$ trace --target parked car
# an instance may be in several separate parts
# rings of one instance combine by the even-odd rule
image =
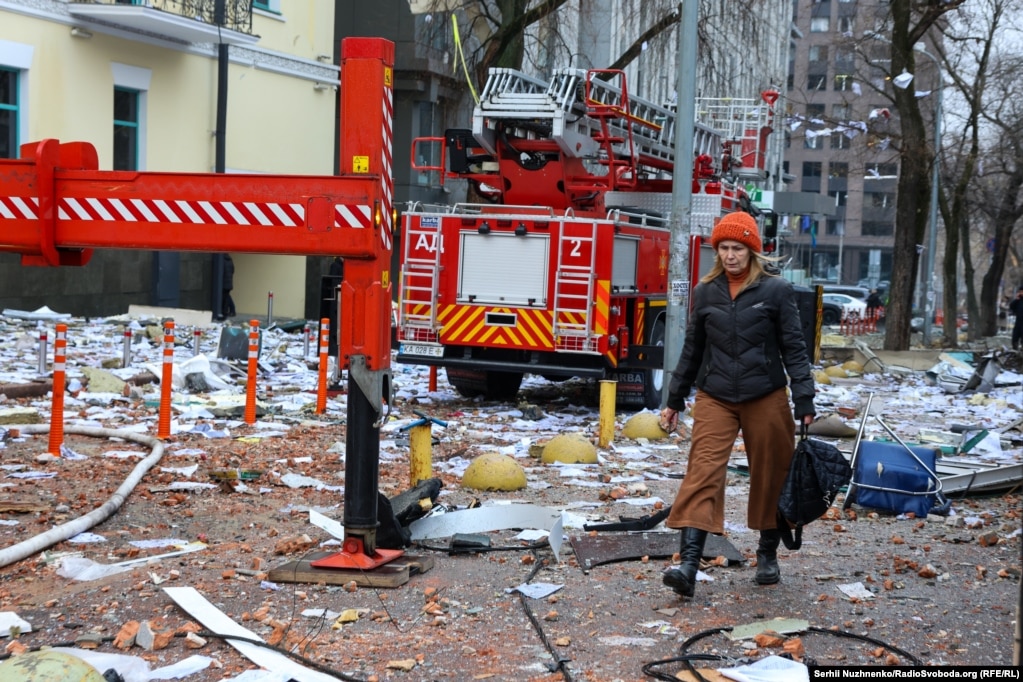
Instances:
[[[846,294],[838,293],[829,293],[825,292],[822,297],[823,301],[835,304],[841,307],[843,315],[847,317],[855,315],[861,318],[865,318],[866,314],[866,303],[862,300]]]
[[[869,295],[869,289],[857,286],[835,285],[822,285],[823,294],[843,294],[861,300],[865,300]]]
[[[841,305],[830,301],[822,300],[821,321],[822,325],[827,326],[832,326],[837,325],[841,322],[843,310]]]
[[[884,294],[890,287],[890,280],[879,280],[875,285],[871,286],[870,281],[866,279],[858,281],[857,286],[868,290],[875,287],[880,293]]]

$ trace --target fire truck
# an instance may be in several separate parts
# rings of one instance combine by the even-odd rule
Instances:
[[[469,129],[448,129],[442,137],[417,138],[412,144],[412,167],[445,180],[464,179],[480,201],[443,206],[411,204],[402,216],[396,362],[444,367],[448,381],[462,396],[511,399],[528,373],[556,381],[574,377],[615,380],[619,403],[656,408],[661,401],[670,238],[669,219],[674,164],[675,110],[629,94],[622,71],[561,69],[547,83],[512,69],[492,68]],[[729,211],[754,210],[740,183],[764,177],[764,158],[777,92],[764,92],[759,99],[699,100],[694,135],[691,266],[693,282],[709,268],[709,234],[718,218]]]

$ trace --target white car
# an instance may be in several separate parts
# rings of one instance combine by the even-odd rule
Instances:
[[[823,300],[840,306],[845,317],[857,316],[862,319],[866,317],[866,303],[862,300],[856,298],[845,294],[831,293],[825,293],[821,296]]]

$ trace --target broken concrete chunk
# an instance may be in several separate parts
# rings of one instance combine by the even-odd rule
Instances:
[[[198,649],[203,647],[207,644],[207,640],[192,632],[187,632],[185,636],[185,646],[190,649]]]
[[[75,643],[79,648],[86,649],[96,649],[103,643],[104,637],[100,633],[86,632],[76,638]]]
[[[104,370],[91,367],[83,367],[81,371],[87,379],[88,391],[95,393],[108,393],[123,394],[126,384],[126,382],[113,374]]]
[[[39,413],[36,409],[24,407],[16,407],[12,408],[0,409],[0,424],[4,425],[13,424],[35,424],[42,423],[42,419]]]
[[[138,621],[133,620],[124,623],[114,639],[113,645],[119,649],[127,649],[131,647],[135,644],[140,625]]]

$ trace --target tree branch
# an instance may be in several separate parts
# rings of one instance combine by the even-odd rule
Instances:
[[[620,70],[629,64],[641,54],[644,44],[681,20],[681,10],[676,8],[650,27],[633,42],[607,69],[612,70]]]

